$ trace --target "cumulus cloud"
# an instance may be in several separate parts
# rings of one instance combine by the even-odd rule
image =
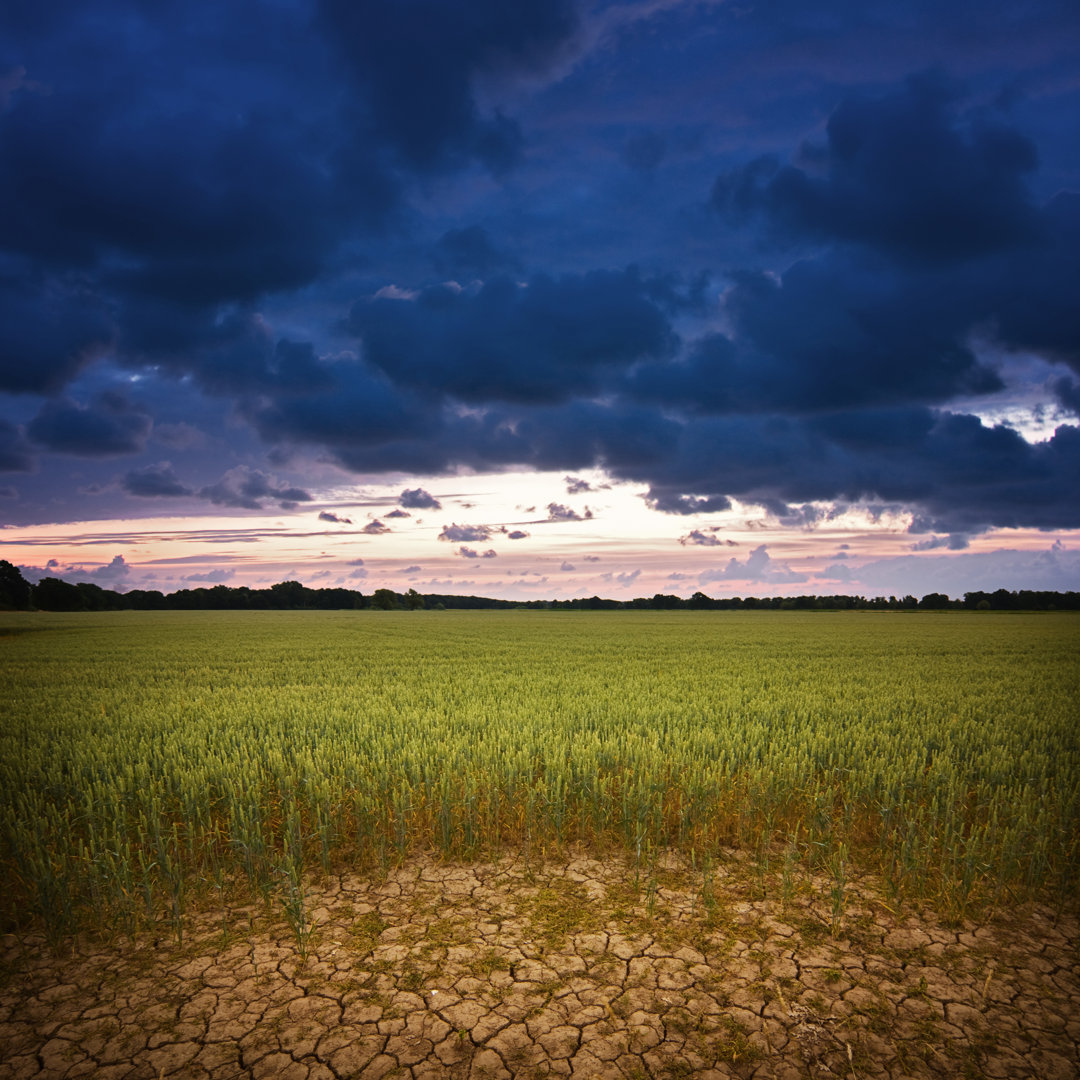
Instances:
[[[0,472],[26,472],[31,470],[34,464],[31,449],[16,426],[0,417]]]
[[[422,488],[404,489],[399,496],[399,502],[402,507],[409,509],[426,509],[439,510],[442,505],[440,501]]]
[[[222,583],[229,580],[235,576],[235,571],[231,569],[213,569],[208,571],[186,575],[182,580],[187,582],[204,583]]]
[[[455,524],[445,525],[438,536],[439,540],[454,542],[467,542],[487,540],[495,530],[488,526],[482,525],[459,525]]]
[[[717,536],[714,529],[702,530],[695,529],[678,539],[681,545],[716,547],[714,546],[737,546],[735,542],[728,539],[722,539]]]
[[[780,226],[818,237],[834,237],[866,245],[900,258],[934,262],[968,259],[1035,241],[1039,232],[1038,219],[1024,180],[1037,166],[1037,152],[1031,140],[1005,124],[985,121],[962,127],[957,122],[958,88],[938,71],[911,76],[899,90],[882,96],[845,98],[829,119],[826,130],[827,141],[815,164],[815,172],[762,159],[717,181],[712,195],[715,206],[740,213],[760,208]]]
[[[449,230],[442,235],[433,250],[433,262],[442,273],[484,278],[494,271],[514,267],[517,261],[496,248],[487,231],[481,226],[473,225],[465,228]]]
[[[115,391],[99,394],[88,406],[69,399],[48,401],[27,426],[27,434],[32,441],[43,448],[54,452],[89,457],[106,457],[137,453],[143,449],[152,426],[150,415]]]
[[[726,581],[740,581],[754,583],[783,584],[802,582],[808,580],[808,575],[794,571],[784,563],[777,563],[769,556],[766,545],[762,544],[757,547],[742,561],[732,557],[725,567],[707,570],[698,575],[698,583],[703,586],[711,582]]]
[[[507,540],[519,540],[527,538],[531,535],[528,532],[517,529],[507,532]]]
[[[379,535],[391,532],[389,527],[385,525],[382,521],[376,519],[371,521],[360,530],[363,533],[370,535]]]
[[[227,471],[219,481],[200,490],[199,495],[217,505],[249,509],[263,509],[263,499],[273,499],[283,508],[293,508],[297,503],[311,501],[312,497],[307,491],[298,487],[284,485],[274,480],[268,473],[241,465]]]
[[[318,519],[329,523],[348,524],[352,524],[351,519],[341,517],[335,513],[330,511],[321,511],[318,516]]]
[[[995,589],[1080,590],[1080,552],[1055,544],[1041,550],[1020,550],[1005,548],[979,552],[965,551],[934,555],[912,554],[873,560],[852,571],[847,567],[831,566],[824,572],[831,577],[840,572],[846,573],[845,581],[860,588],[899,595],[908,593],[919,596],[932,592],[941,592],[954,597],[962,596],[964,592]]]
[[[489,549],[483,552],[479,552],[467,546],[463,545],[458,549],[457,554],[466,559],[489,559],[497,557],[497,552],[493,549]]]
[[[547,520],[551,522],[581,521],[593,518],[592,512],[587,506],[582,514],[567,506],[555,502],[547,504],[548,515]]]
[[[952,550],[964,550],[970,546],[970,539],[968,535],[963,533],[954,533],[946,536],[933,536],[915,543],[911,547],[911,551],[924,551],[945,548]]]
[[[353,305],[348,326],[363,341],[365,357],[396,384],[421,392],[444,392],[468,402],[558,403],[601,388],[607,371],[647,358],[657,359],[671,354],[677,340],[665,315],[649,297],[646,284],[634,270],[620,272],[598,271],[558,278],[535,274],[525,286],[507,277],[493,277],[474,294],[436,285],[424,290],[414,303],[375,297]]]
[[[399,508],[395,508],[386,513],[384,516],[388,518],[403,519],[411,518],[411,514]]]
[[[564,478],[567,494],[574,495],[594,490],[592,486],[587,480],[567,475]]]
[[[576,570],[576,566],[568,561],[563,561],[560,567],[561,571],[567,572]]]
[[[170,462],[165,461],[127,472],[122,481],[122,487],[130,494],[142,497],[177,497],[190,495],[194,492],[179,480]]]

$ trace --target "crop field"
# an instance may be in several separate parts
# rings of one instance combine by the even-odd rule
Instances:
[[[642,869],[667,849],[705,866],[727,849],[748,853],[761,875],[825,874],[839,921],[852,874],[874,872],[886,901],[927,900],[948,916],[1039,897],[1060,905],[1075,903],[1080,867],[1079,620],[1073,615],[996,616],[662,613],[202,613],[0,616],[0,857],[7,882],[1,914],[7,930],[36,924],[55,938],[98,922],[132,931],[167,920],[181,939],[187,911],[230,894],[277,896],[302,934],[305,881],[336,869],[386,867],[418,851],[466,861],[504,850],[544,854],[578,841],[598,851],[622,850]]]
[[[0,1079],[288,1077],[293,1080],[399,1077],[795,1078],[1074,1077],[1080,1067],[1080,849],[1080,618],[1072,614],[368,612],[0,614]]]

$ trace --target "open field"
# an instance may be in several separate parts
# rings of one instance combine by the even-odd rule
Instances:
[[[0,771],[5,984],[0,996],[1,1076],[271,1075],[290,1061],[296,1076],[541,1074],[806,1076],[1077,1075],[1077,913],[1080,801],[1078,618],[1072,615],[552,613],[203,613],[0,616]]]

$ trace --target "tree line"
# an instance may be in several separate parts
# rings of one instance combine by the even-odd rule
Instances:
[[[846,595],[812,595],[765,597],[711,597],[699,591],[688,598],[663,593],[623,601],[600,597],[522,601],[446,594],[421,594],[412,588],[403,593],[381,587],[369,595],[348,588],[310,588],[297,581],[284,581],[263,589],[221,585],[168,592],[136,589],[121,593],[89,582],[73,583],[49,576],[32,585],[12,563],[0,559],[0,609],[62,612],[124,610],[337,610],[507,609],[512,608],[564,610],[908,610],[1080,610],[1080,593],[1037,590],[966,592],[961,600],[933,592],[922,597],[870,597]]]

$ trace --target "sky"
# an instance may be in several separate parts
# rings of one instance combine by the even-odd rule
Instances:
[[[817,0],[382,0],[7,1],[0,18],[0,555],[25,571],[124,590],[281,582],[524,598],[640,595],[951,594],[980,589],[1080,589],[1080,11],[1073,0]]]

